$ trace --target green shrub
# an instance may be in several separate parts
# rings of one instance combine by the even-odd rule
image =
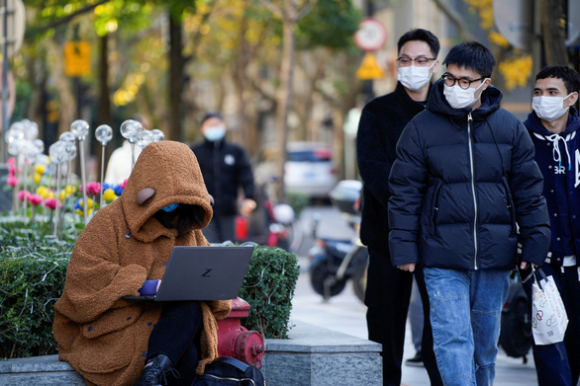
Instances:
[[[16,223],[7,224],[5,220],[0,226],[0,358],[10,358],[53,354],[58,351],[52,333],[52,325],[54,314],[54,305],[60,296],[64,285],[69,258],[74,246],[73,237],[75,230],[71,229],[67,237],[68,241],[59,240],[51,236],[49,227],[35,224],[32,228]],[[296,257],[279,248],[256,247],[240,295],[252,306],[249,317],[243,322],[247,328],[259,331],[267,338],[286,338],[293,294],[299,271]]]
[[[50,236],[42,237],[40,233],[30,232],[17,232],[0,229],[0,358],[9,358],[52,354],[56,352],[56,344],[52,336],[52,324],[54,312],[54,304],[62,292],[69,258],[74,244],[64,241],[60,241]]]
[[[255,249],[239,295],[252,306],[248,318],[243,322],[247,328],[261,332],[264,337],[281,339],[286,338],[289,327],[289,321],[292,305],[291,303],[299,273],[299,269],[296,256],[280,248],[264,247],[260,246]]]

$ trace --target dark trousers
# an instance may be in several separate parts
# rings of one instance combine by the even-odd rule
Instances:
[[[560,292],[569,321],[563,342],[550,345],[533,345],[533,352],[539,386],[577,386],[580,375],[580,284],[578,274],[578,267],[565,267],[563,273],[560,267],[553,267],[548,264],[543,264],[542,269],[546,275],[552,275]],[[531,280],[523,284],[529,299],[531,299]]]
[[[412,285],[412,274],[392,266],[389,255],[369,248],[369,262],[365,303],[368,308],[366,317],[370,340],[380,343],[383,347],[382,355],[383,361],[383,386],[401,386],[401,370],[404,346],[406,323]],[[425,285],[422,269],[417,267],[415,275],[422,299],[425,325],[423,330],[422,351],[423,360],[432,385],[442,385],[433,350],[433,343],[431,327],[429,316],[429,301]]]
[[[170,376],[168,378],[170,386],[190,386],[195,376],[195,371],[198,361],[198,355],[200,334],[203,326],[202,311],[201,307],[198,302],[169,302],[164,304],[161,318],[155,325],[149,339],[148,346],[147,360],[148,360],[159,354],[163,354],[170,358],[179,374],[178,378]]]
[[[235,242],[235,220],[236,216],[228,215],[215,215],[208,226],[201,231],[210,243],[222,243],[229,240],[230,241]]]

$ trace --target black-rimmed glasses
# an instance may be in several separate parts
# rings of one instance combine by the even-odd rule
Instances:
[[[430,62],[436,60],[436,58],[429,58],[424,56],[420,56],[415,58],[408,57],[406,56],[402,56],[397,58],[397,61],[401,67],[411,66],[414,62],[417,66],[421,67],[425,67],[428,66]]]
[[[454,86],[456,82],[459,86],[459,87],[465,90],[469,88],[472,83],[486,79],[482,77],[477,79],[472,80],[465,78],[456,78],[452,75],[448,73],[444,73],[440,78],[444,79],[444,84],[449,87],[450,87]]]

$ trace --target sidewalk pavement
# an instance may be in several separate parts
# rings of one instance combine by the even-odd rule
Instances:
[[[293,308],[290,320],[298,320],[366,339],[368,338],[365,319],[366,311],[366,306],[356,298],[349,283],[342,293],[326,302],[312,290],[307,270],[308,262],[305,258],[299,256],[299,263],[301,267],[301,273],[297,285],[293,302]],[[495,386],[509,386],[524,385],[528,386],[538,384],[532,356],[530,351],[527,364],[522,364],[522,358],[517,359],[508,357],[500,350],[496,363],[496,373]],[[402,372],[402,386],[429,386],[430,384],[426,370],[421,367],[412,367],[403,365]],[[416,354],[411,339],[410,326],[407,326],[403,361],[412,357]]]

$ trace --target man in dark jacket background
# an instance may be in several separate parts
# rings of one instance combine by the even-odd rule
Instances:
[[[567,66],[551,66],[543,69],[537,74],[533,95],[532,110],[524,124],[529,131],[536,150],[535,158],[544,177],[543,193],[546,199],[550,216],[552,234],[549,253],[542,267],[545,273],[552,276],[561,294],[569,321],[563,342],[549,345],[533,345],[534,360],[540,386],[577,386],[580,375],[580,284],[579,280],[580,222],[580,119],[576,110],[572,106],[577,102],[580,89],[580,74]],[[531,293],[531,281],[525,284],[529,296]]]
[[[209,112],[202,118],[201,129],[205,141],[189,146],[196,155],[208,192],[214,198],[213,217],[209,226],[203,230],[204,236],[212,243],[217,243],[229,240],[235,241],[235,218],[238,212],[237,198],[239,187],[243,188],[244,196],[239,212],[244,215],[249,216],[256,207],[254,196],[255,189],[253,172],[246,152],[238,145],[227,142],[225,138],[226,132],[226,124],[220,112]]]
[[[400,271],[391,264],[388,242],[388,201],[389,197],[388,178],[395,155],[396,144],[404,127],[415,115],[424,110],[430,86],[430,80],[438,65],[437,57],[440,46],[437,37],[427,30],[416,29],[403,34],[398,42],[399,57],[397,61],[399,81],[394,92],[374,99],[365,106],[362,112],[357,137],[357,154],[359,170],[364,182],[361,230],[361,240],[369,249],[368,277],[365,298],[369,339],[383,345],[383,385],[400,386],[406,321],[413,277],[411,273]],[[428,316],[428,301],[421,272],[419,269],[416,276],[426,314],[423,332],[422,356],[433,386],[441,384],[432,349],[432,340]]]
[[[502,308],[508,293],[510,272],[516,265],[516,253],[518,226],[522,245],[522,265],[543,263],[548,250],[550,234],[546,203],[542,195],[542,175],[534,159],[533,143],[523,125],[510,113],[500,108],[501,92],[489,84],[495,61],[490,50],[477,42],[466,42],[453,47],[445,59],[447,70],[433,86],[425,111],[417,115],[405,128],[397,146],[397,158],[393,165],[389,181],[392,194],[389,203],[390,246],[393,265],[405,271],[413,271],[417,264],[422,264],[430,305],[430,316],[433,332],[433,347],[441,377],[445,385],[492,385],[494,378]]]

